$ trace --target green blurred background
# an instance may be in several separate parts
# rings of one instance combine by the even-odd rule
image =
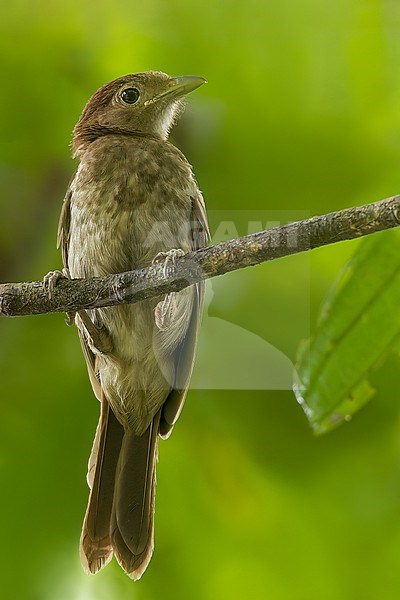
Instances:
[[[75,331],[64,326],[62,315],[9,319],[0,321],[0,365],[1,387],[0,449],[1,596],[29,600],[221,599],[266,598],[277,600],[398,599],[400,591],[400,425],[398,403],[398,360],[389,357],[371,376],[378,392],[374,400],[345,426],[322,438],[315,439],[291,391],[193,389],[171,440],[160,444],[156,516],[156,552],[141,582],[132,583],[114,563],[94,578],[81,573],[77,546],[88,492],[84,478],[99,407],[91,392]],[[281,221],[377,200],[400,192],[400,6],[393,0],[249,0],[245,2],[180,0],[133,2],[126,0],[14,0],[0,7],[1,104],[0,115],[0,281],[35,280],[62,263],[54,247],[57,222],[65,187],[74,168],[68,148],[71,131],[89,95],[108,80],[129,72],[157,69],[176,75],[190,73],[206,76],[210,83],[192,96],[185,116],[174,132],[174,140],[191,160],[210,211],[212,229],[233,211],[247,211]],[[299,342],[315,329],[319,305],[358,242],[348,242],[215,279],[208,314],[258,335],[294,362]],[[199,369],[207,369],[207,356],[213,355],[213,335],[203,336]]]

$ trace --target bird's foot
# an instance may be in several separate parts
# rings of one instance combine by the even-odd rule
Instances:
[[[168,329],[174,319],[176,303],[175,300],[176,296],[176,292],[171,292],[165,296],[164,300],[160,301],[155,308],[155,322],[157,327],[160,331],[164,331]]]
[[[171,274],[172,269],[175,265],[176,259],[181,257],[185,255],[185,252],[181,249],[172,249],[166,252],[160,252],[153,258],[152,264],[158,264],[163,263],[163,274],[165,277]]]
[[[164,300],[160,301],[155,308],[155,321],[157,328],[161,331],[167,330],[174,318],[176,302],[175,303],[176,293],[172,292],[165,296]],[[152,264],[158,264],[163,263],[163,273],[164,277],[170,275],[177,259],[185,255],[185,252],[181,249],[172,249],[166,252],[159,252],[153,259]]]
[[[43,277],[43,286],[44,290],[48,295],[49,299],[51,299],[54,290],[58,283],[62,279],[70,279],[70,275],[68,269],[63,269],[62,271],[58,270],[51,271]]]
[[[44,290],[48,295],[49,299],[51,299],[54,290],[58,283],[62,279],[71,279],[69,271],[66,267],[62,271],[58,270],[51,271],[43,277],[43,286]],[[65,320],[66,324],[69,326],[73,325],[75,316],[75,312],[66,312],[67,317]]]
[[[79,318],[85,330],[87,341],[93,353],[107,355],[111,354],[113,350],[113,343],[108,331],[104,326],[96,326],[85,310],[83,310],[78,312]]]

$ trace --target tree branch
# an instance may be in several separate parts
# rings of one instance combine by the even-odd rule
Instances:
[[[249,235],[201,249],[176,259],[175,265],[164,274],[162,265],[156,265],[146,268],[99,278],[67,280],[60,280],[50,299],[41,281],[0,284],[0,315],[7,316],[31,315],[58,312],[70,312],[136,302],[182,289],[194,283],[232,271],[337,242],[356,238],[400,225],[400,195],[364,206],[342,210]]]

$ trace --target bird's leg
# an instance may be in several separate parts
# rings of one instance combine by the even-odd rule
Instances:
[[[173,320],[176,304],[175,300],[176,296],[176,291],[166,294],[163,300],[156,305],[155,312],[155,322],[157,327],[161,332],[167,329]],[[159,252],[152,261],[152,264],[158,264],[163,263],[163,272],[164,276],[168,276],[171,271],[171,267],[175,266],[176,258],[182,257],[185,253],[182,249],[172,249],[167,252]]]
[[[109,355],[113,350],[113,343],[106,327],[96,325],[89,316],[86,310],[78,311],[78,317],[83,326],[84,327],[87,341],[93,353],[98,354]]]
[[[52,294],[59,281],[62,279],[71,279],[70,273],[68,268],[63,268],[63,271],[57,270],[51,271],[44,276],[43,281],[43,287],[50,300],[52,298]],[[75,312],[66,312],[67,317],[65,321],[68,326],[72,326],[75,316]]]

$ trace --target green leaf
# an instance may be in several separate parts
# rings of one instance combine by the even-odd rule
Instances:
[[[312,427],[317,434],[325,433],[351,417],[358,410],[373,396],[374,391],[368,380],[370,371],[398,341],[400,330],[400,231],[397,229],[380,233],[365,239],[347,265],[322,307],[316,335],[300,348],[294,391],[308,418]]]

